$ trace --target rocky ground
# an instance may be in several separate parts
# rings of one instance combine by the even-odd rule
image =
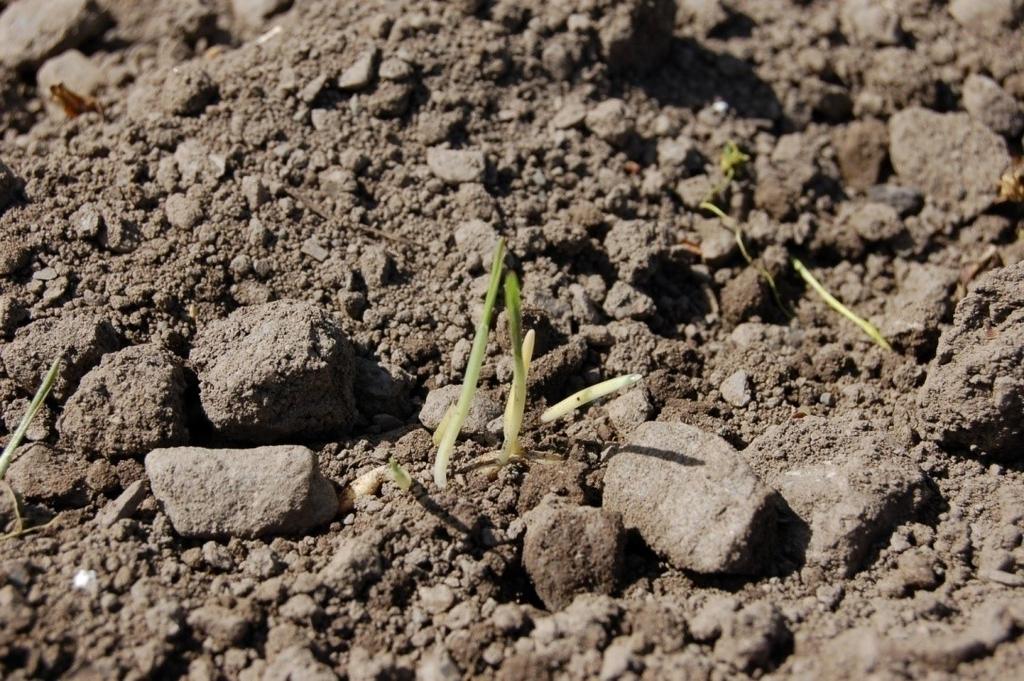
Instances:
[[[61,358],[59,379],[6,475],[35,531],[0,541],[0,677],[7,679],[629,679],[984,679],[1011,678],[1024,662],[1024,231],[1020,158],[1024,120],[1024,7],[1016,0],[545,0],[366,0],[0,0],[0,431],[10,436],[53,358]],[[523,282],[526,326],[537,331],[521,460],[491,475],[474,461],[498,449],[512,363],[503,313],[494,327],[476,399],[444,491],[433,486],[431,433],[458,393],[498,237]],[[553,425],[539,423],[541,409],[586,384],[636,371],[640,385]],[[798,257],[829,291],[879,327],[895,348],[888,352],[825,304],[793,270]],[[754,263],[748,264],[726,223],[698,205],[710,196],[735,220]],[[380,468],[394,457],[417,481],[404,492]],[[730,141],[749,158],[728,171],[720,162]],[[14,529],[12,499],[0,496],[0,525]]]

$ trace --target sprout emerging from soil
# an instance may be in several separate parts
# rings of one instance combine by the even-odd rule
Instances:
[[[412,478],[406,469],[400,465],[394,457],[389,460],[388,469],[394,483],[404,492],[408,492],[412,485]]]
[[[643,378],[641,374],[629,374],[610,379],[585,388],[566,398],[544,411],[540,418],[542,423],[548,423],[556,420],[570,413],[576,409],[604,396],[623,389],[633,386]]]
[[[518,437],[522,424],[526,401],[526,391],[527,375],[533,351],[535,334],[531,328],[523,338],[522,329],[521,298],[518,278],[513,271],[505,276],[504,286],[509,335],[513,354],[513,381],[504,415],[504,440],[502,450],[498,460],[498,465],[503,466],[507,464],[511,456],[521,454]]]
[[[0,535],[0,540],[18,536],[42,528],[25,529],[20,510],[17,496],[9,485],[3,481],[15,452],[20,445],[32,421],[44,403],[56,380],[60,367],[59,357],[52,364],[18,425],[0,456],[0,480],[11,499],[15,520],[14,530],[10,534]]]
[[[480,370],[484,357],[491,320],[501,281],[505,251],[505,239],[499,239],[492,261],[489,286],[469,358],[459,399],[451,413],[447,414],[437,432],[441,432],[433,472],[435,484],[442,489],[447,486],[447,470],[452,452],[463,423],[468,415],[477,386]]]
[[[857,315],[827,291],[823,286],[810,272],[799,259],[793,258],[793,264],[794,268],[811,288],[831,307],[845,317],[859,326],[873,341],[886,350],[892,351],[892,347],[877,327]]]

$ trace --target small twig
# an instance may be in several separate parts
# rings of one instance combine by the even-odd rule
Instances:
[[[809,286],[831,307],[845,317],[859,326],[869,337],[886,350],[893,351],[892,347],[882,334],[879,329],[865,319],[861,318],[828,292],[822,285],[810,272],[799,259],[793,258],[793,266]]]
[[[326,212],[312,197],[296,189],[285,187],[285,192],[301,203],[310,211],[325,221],[332,224],[336,223],[333,217]],[[366,234],[426,250],[427,246],[417,241],[391,234],[375,228],[353,223],[351,227]]]

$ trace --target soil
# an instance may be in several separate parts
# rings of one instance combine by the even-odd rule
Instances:
[[[1024,125],[1024,10],[1015,0],[846,0],[367,0],[59,0],[0,0],[0,430],[6,443],[51,361],[62,358],[58,382],[6,475],[33,532],[0,540],[0,677],[7,679],[433,679],[1012,678],[1024,663],[1024,210],[1007,195]],[[454,454],[446,490],[433,486],[431,430],[458,393],[498,237],[522,281],[526,326],[538,332],[520,459],[497,471],[480,460],[500,448],[502,411],[512,371],[504,313],[493,330],[472,418]],[[639,386],[552,425],[540,424],[540,411],[582,386],[626,372],[645,375]],[[835,296],[878,326],[894,346],[887,352],[816,296],[790,266],[798,257]],[[698,205],[711,196],[734,220],[755,263],[749,265],[724,223]],[[719,163],[730,140],[750,158],[731,173]],[[405,492],[381,468],[394,458],[415,480]],[[59,83],[82,98],[77,116],[49,92]],[[12,498],[0,494],[0,526],[14,529]]]

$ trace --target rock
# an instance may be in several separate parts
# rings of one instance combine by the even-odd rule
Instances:
[[[651,298],[628,283],[617,279],[607,294],[604,303],[604,308],[607,314],[616,320],[629,319],[645,319],[650,318],[656,314],[657,310],[655,303]]]
[[[999,178],[1010,165],[1010,157],[1004,140],[980,123],[963,114],[942,114],[913,106],[890,118],[890,155],[894,168],[903,181],[916,186],[938,201],[955,206],[969,219],[986,210],[996,199]]]
[[[148,488],[144,480],[137,480],[132,483],[115,499],[107,503],[96,516],[96,522],[101,527],[110,527],[120,520],[131,517],[148,494]]]
[[[103,71],[90,59],[74,48],[48,60],[38,69],[36,80],[40,98],[49,104],[52,109],[62,111],[59,106],[51,101],[50,87],[61,83],[77,94],[89,96],[94,94],[106,81]]]
[[[726,402],[735,407],[742,408],[748,405],[752,399],[752,393],[749,374],[746,371],[740,370],[732,374],[722,382],[719,388],[722,397]]]
[[[835,141],[838,163],[845,184],[852,189],[865,190],[876,183],[880,176],[888,155],[888,129],[880,120],[870,118],[852,122],[838,131]]]
[[[109,22],[108,17],[94,0],[19,0],[6,8],[0,15],[0,63],[9,68],[23,70],[34,69],[47,59],[62,52],[76,47],[101,34]]]
[[[339,678],[329,666],[317,660],[309,648],[300,646],[290,646],[277,654],[263,673],[260,681],[296,681],[300,679],[304,681],[335,681]]]
[[[502,415],[504,407],[499,403],[480,391],[477,391],[466,419],[463,424],[461,433],[478,437],[489,438],[488,423]],[[419,421],[426,428],[432,432],[436,430],[449,406],[457,402],[461,391],[461,385],[449,385],[429,391],[419,414]]]
[[[864,75],[865,90],[880,99],[880,109],[864,111],[871,114],[893,113],[913,105],[928,107],[935,105],[938,95],[937,82],[938,78],[931,63],[928,58],[910,49],[902,47],[887,47],[872,52],[870,65]],[[858,105],[863,100],[858,99]]]
[[[418,590],[419,601],[421,605],[429,614],[434,615],[440,614],[450,609],[455,602],[455,593],[453,589],[445,584],[441,583],[433,586],[421,586]]]
[[[900,40],[900,17],[893,9],[891,4],[874,0],[848,0],[841,5],[840,17],[842,31],[853,43],[868,46],[897,45]]]
[[[219,605],[207,604],[194,610],[189,614],[187,622],[200,636],[209,638],[215,649],[222,650],[231,646],[240,644],[247,638],[249,631],[249,621],[245,616],[231,609]]]
[[[188,198],[185,194],[175,193],[167,196],[164,209],[167,220],[170,225],[182,230],[191,230],[203,219],[203,210],[198,201]]]
[[[438,646],[423,655],[416,671],[416,681],[458,681],[462,678],[462,674],[450,655],[443,646]]]
[[[597,30],[602,56],[612,71],[632,70],[642,72],[659,64],[670,46],[676,10],[674,0],[624,0],[607,3],[605,13],[597,20]]]
[[[620,433],[627,433],[648,420],[654,412],[654,408],[647,390],[645,386],[639,386],[610,400],[605,406],[605,410],[611,422]]]
[[[738,612],[724,619],[721,635],[714,645],[714,656],[718,659],[729,663],[736,668],[749,672],[769,667],[783,657],[792,637],[781,612],[773,605],[764,601],[759,601],[748,605]]]
[[[291,4],[292,0],[231,0],[232,13],[236,20],[247,26],[255,28],[261,26],[267,18],[285,9]]]
[[[430,169],[436,177],[450,184],[475,183],[481,183],[485,180],[486,166],[486,159],[482,151],[476,150],[456,150],[434,147],[427,150],[427,163]]]
[[[384,82],[365,100],[367,111],[374,116],[380,118],[394,118],[402,115],[408,110],[415,87],[412,82]]]
[[[362,537],[344,537],[336,543],[333,556],[328,564],[319,573],[321,581],[341,598],[349,599],[361,595],[370,585],[378,580],[383,574],[383,562],[380,552],[376,546]]]
[[[793,528],[789,541],[804,548],[806,563],[850,575],[860,567],[872,544],[885,538],[895,526],[905,521],[920,507],[927,496],[926,478],[905,451],[884,434],[864,429],[861,423],[808,416],[771,427],[755,439],[743,453],[768,484],[777,490],[800,521],[787,524]]]
[[[84,376],[78,388],[66,404],[59,425],[61,433],[78,451],[110,458],[143,454],[155,448],[185,444],[188,439],[185,409],[186,378],[183,362],[170,353],[154,345],[139,345],[106,355],[99,365]]]
[[[240,308],[225,319],[211,323],[197,334],[190,357],[196,368],[200,383],[200,398],[206,415],[220,433],[235,438],[257,442],[347,430],[354,421],[355,413],[352,385],[355,372],[351,345],[335,321],[323,308],[304,302],[286,300]]]
[[[919,358],[927,358],[934,350],[940,333],[940,324],[946,321],[952,305],[952,292],[957,280],[957,274],[954,270],[937,265],[910,262],[906,272],[901,279],[898,291],[886,299],[886,310],[880,324],[880,329],[888,340],[902,349],[912,352]]]
[[[1024,445],[1024,357],[1024,261],[993,271],[978,280],[973,290],[958,303],[954,314],[953,325],[941,334],[935,357],[928,368],[927,378],[917,394],[917,428],[923,436],[951,449],[979,453],[1021,455]]]
[[[846,203],[841,205],[837,219],[839,228],[847,233],[852,232],[868,243],[887,242],[893,240],[904,232],[904,226],[897,211],[887,204],[867,202],[868,203]]]
[[[719,219],[705,219],[698,216],[694,220],[694,229],[699,234],[701,256],[705,262],[713,267],[724,266],[737,252],[737,246],[734,233]]]
[[[0,159],[0,214],[16,201],[21,189],[21,185],[18,179],[10,168]],[[6,258],[5,251],[12,246],[6,241],[0,241],[0,277],[6,276],[11,273],[5,270],[5,260]]]
[[[214,538],[301,534],[334,518],[339,507],[332,484],[321,475],[314,452],[296,444],[248,449],[204,449],[196,447],[181,447],[154,450],[146,456],[145,466],[154,495],[162,504],[176,531],[186,537]]]
[[[919,190],[912,188],[886,184],[884,185],[874,185],[868,189],[867,197],[870,202],[886,204],[895,209],[902,218],[920,212],[924,204],[924,198]]]
[[[200,114],[218,95],[218,88],[207,72],[196,63],[185,63],[170,70],[166,79],[159,92],[159,101],[161,109],[166,113],[181,116],[190,116]]]
[[[58,400],[64,400],[73,392],[82,376],[100,361],[104,354],[116,350],[118,342],[116,334],[107,322],[87,313],[73,312],[58,318],[47,318],[36,321],[18,330],[15,339],[0,349],[0,358],[8,375],[26,392],[34,394],[55,359],[60,358],[61,363],[51,394]]]
[[[949,4],[949,12],[958,23],[968,29],[982,36],[993,37],[1018,27],[1024,17],[1024,3],[1020,0],[988,0],[981,2],[974,0],[952,0]]]
[[[88,488],[86,482],[86,474],[89,466],[84,459],[71,453],[56,451],[43,444],[32,444],[17,451],[4,479],[21,495],[27,499],[62,506],[80,507],[88,503]]]
[[[376,76],[377,67],[380,57],[380,50],[374,47],[362,53],[341,75],[338,79],[338,88],[347,91],[356,91],[366,89],[373,81]]]
[[[536,507],[524,516],[526,528],[523,551],[523,565],[541,599],[549,610],[560,610],[569,604],[576,595],[583,593],[610,594],[615,587],[622,566],[625,541],[625,532],[619,514],[598,508],[579,506],[550,494]]]
[[[585,126],[598,137],[614,146],[620,146],[628,142],[635,129],[633,118],[624,100],[612,98],[604,101],[588,111],[585,118]]]
[[[605,476],[604,508],[621,513],[626,528],[637,529],[647,544],[666,557],[676,568],[705,573],[729,573],[752,574],[763,570],[762,553],[774,543],[774,504],[772,494],[728,443],[716,436],[682,423],[648,422],[636,429],[625,444],[610,459]]]
[[[975,74],[967,77],[963,87],[963,105],[969,114],[986,125],[994,132],[1007,138],[1017,139],[1024,130],[1024,111],[1014,97],[1001,88],[997,82],[988,77]]]
[[[461,222],[454,232],[455,245],[462,251],[471,256],[479,257],[480,263],[488,265],[492,257],[497,243],[500,237],[496,229],[490,223],[477,219]]]

